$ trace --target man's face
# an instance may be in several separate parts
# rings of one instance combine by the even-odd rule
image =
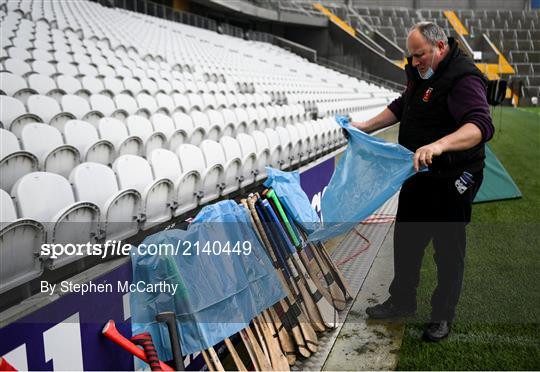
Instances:
[[[418,30],[414,30],[409,35],[407,41],[408,54],[412,57],[412,66],[416,68],[420,74],[424,75],[430,67],[435,71],[441,59],[441,55],[444,47],[444,42],[439,42],[440,45],[434,46],[426,40]]]

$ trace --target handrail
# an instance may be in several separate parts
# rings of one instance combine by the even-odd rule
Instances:
[[[323,57],[318,57],[317,60],[318,63],[346,74],[366,81],[372,83],[391,89],[401,92],[405,89],[405,85],[400,84],[377,76],[361,70],[356,69],[351,67]]]

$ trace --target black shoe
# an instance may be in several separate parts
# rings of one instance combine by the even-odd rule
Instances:
[[[451,323],[446,321],[439,322],[431,322],[427,324],[425,329],[423,335],[424,340],[436,342],[446,338],[449,334],[451,329]]]
[[[392,301],[389,299],[383,303],[374,306],[366,308],[366,312],[370,318],[375,319],[385,319],[406,317],[410,317],[416,315],[416,309],[412,308],[407,308],[401,307],[394,305]]]

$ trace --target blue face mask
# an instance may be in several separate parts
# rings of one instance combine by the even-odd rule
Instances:
[[[434,71],[431,66],[433,65],[436,49],[434,49],[432,58],[431,65],[425,73],[423,74],[418,71],[419,75],[421,79],[426,80],[432,77],[434,73]]]

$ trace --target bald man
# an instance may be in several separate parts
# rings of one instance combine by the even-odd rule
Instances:
[[[399,318],[416,315],[416,294],[424,251],[429,242],[433,242],[438,282],[431,299],[431,319],[426,325],[423,336],[425,340],[436,341],[444,339],[450,332],[462,286],[466,241],[465,228],[471,217],[472,202],[482,182],[484,162],[484,143],[492,137],[494,131],[486,97],[486,80],[470,58],[463,54],[453,38],[448,38],[440,27],[430,22],[422,22],[413,26],[408,34],[407,45],[409,56],[406,67],[407,87],[403,94],[378,115],[368,121],[351,123],[357,128],[369,132],[400,122],[399,143],[414,152],[413,165],[416,171],[428,166],[428,171],[417,173],[405,182],[400,193],[394,233],[394,277],[389,290],[390,296],[384,303],[370,307],[366,311],[369,316],[376,319]]]

